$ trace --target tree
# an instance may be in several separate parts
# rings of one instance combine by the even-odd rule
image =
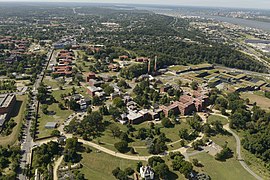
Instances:
[[[123,171],[118,167],[116,168],[112,171],[112,173],[116,179],[121,180],[128,180],[128,178],[126,172]]]
[[[153,167],[154,171],[156,174],[157,175],[162,179],[166,179],[166,178],[169,173],[169,167],[164,163],[158,163],[157,165]]]
[[[172,127],[173,124],[172,123],[169,118],[163,118],[161,121],[162,125],[167,128]]]
[[[137,161],[136,170],[138,172],[140,172],[140,169],[143,165],[141,161],[139,161],[138,163]]]
[[[105,94],[106,92],[106,95],[109,95],[114,92],[114,88],[113,87],[108,85],[108,87],[107,85],[104,89]]]
[[[215,104],[218,105],[218,106],[226,109],[228,106],[228,102],[225,98],[221,97],[219,97],[215,100]]]
[[[215,157],[215,159],[220,161],[224,161],[229,158],[233,157],[233,152],[228,146],[227,148],[227,144],[225,144],[225,145],[221,151],[222,152],[217,153]]]
[[[200,146],[202,146],[204,144],[202,140],[200,139],[201,140],[194,141],[192,144],[193,149],[196,150],[200,150]]]
[[[172,166],[173,170],[177,170],[181,173],[185,175],[185,177],[188,177],[189,173],[192,172],[193,168],[192,164],[189,162],[185,161],[183,156],[175,156],[172,162]]]
[[[78,155],[77,150],[79,147],[78,139],[76,138],[70,138],[66,140],[66,145],[64,151],[64,158],[65,162],[78,162],[80,160],[79,153]]]
[[[92,113],[92,107],[90,105],[87,109],[87,113],[88,115]]]
[[[128,152],[129,148],[128,147],[128,143],[125,141],[122,141],[115,143],[114,146],[119,152],[124,153]]]
[[[65,108],[63,104],[62,103],[58,103],[58,105],[59,109],[64,110]]]
[[[193,90],[197,90],[198,88],[198,83],[194,81],[192,81],[191,86],[191,87]]]
[[[99,112],[103,115],[109,115],[109,112],[107,106],[102,106],[99,108]]]
[[[130,149],[130,153],[132,154],[136,154],[135,150],[132,146]]]
[[[56,136],[59,137],[61,135],[59,130],[53,130],[51,133],[52,136]]]
[[[161,157],[157,156],[153,156],[148,159],[148,163],[151,167],[155,167],[158,163],[165,163],[165,162]]]
[[[198,167],[199,165],[200,167],[200,164],[198,160],[199,159],[194,158],[196,159],[192,159],[192,161],[193,165]]]
[[[123,98],[117,97],[113,99],[113,103],[116,107],[121,108],[125,105],[124,101],[121,99]]]
[[[118,109],[119,108],[113,107],[115,106],[110,106],[109,109],[109,114],[112,115],[113,118],[115,119],[119,117],[120,117],[121,113]]]
[[[188,140],[189,138],[188,130],[186,129],[180,129],[179,132],[179,136],[181,139]]]
[[[76,111],[80,109],[80,105],[73,99],[71,99],[68,103],[69,106],[71,110]]]
[[[128,175],[130,176],[130,175],[134,174],[135,171],[130,167],[129,167],[127,168],[126,168],[124,172]]]
[[[48,114],[49,110],[48,112],[48,106],[49,105],[45,104],[41,106],[42,111],[44,114]]]
[[[126,89],[130,87],[129,86],[125,80],[123,79],[121,79],[117,84],[118,86]]]
[[[94,96],[92,100],[93,105],[96,106],[100,105],[101,103],[101,101],[99,97],[95,96]]]
[[[121,132],[120,128],[116,125],[115,124],[111,124],[108,128],[111,132],[114,138],[116,137],[120,137],[121,133]]]

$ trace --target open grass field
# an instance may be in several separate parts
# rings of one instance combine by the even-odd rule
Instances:
[[[234,152],[234,156],[236,156],[235,151],[236,153],[236,143],[234,137],[229,135],[221,135],[219,134],[215,136],[211,136],[210,139],[212,140],[218,145],[222,147],[223,146],[227,143],[227,146]]]
[[[251,103],[252,103],[256,102],[258,106],[267,111],[270,111],[270,99],[267,98],[262,95],[261,95],[257,93],[241,93],[241,98],[249,98],[250,102]]]
[[[270,175],[269,170],[265,167],[265,163],[260,159],[258,158],[253,154],[246,150],[242,147],[241,148],[241,153],[242,157],[250,168],[252,170],[257,174],[261,176],[264,179],[270,179]],[[241,139],[244,135],[243,131],[240,131],[237,133]]]
[[[241,154],[243,158],[250,168],[251,169],[257,174],[261,176],[264,179],[270,179],[270,175],[269,170],[265,167],[265,163],[260,159],[256,157],[256,156],[252,154],[248,151],[242,148],[241,150],[242,154]]]
[[[45,137],[49,136],[53,130],[54,129],[45,129],[45,124],[46,126],[47,122],[56,122],[60,124],[70,115],[74,112],[71,110],[62,110],[58,107],[58,103],[54,103],[50,105],[48,105],[48,111],[50,111],[54,113],[53,115],[47,115],[42,112],[40,107],[39,114],[39,121],[37,138]],[[64,89],[62,90],[56,90],[52,91],[52,94],[54,98],[55,98],[57,102],[62,102],[64,105],[64,101],[61,98],[61,94],[68,94],[72,92],[72,88],[73,86],[64,86]],[[81,94],[86,97],[90,97],[87,93],[85,88],[81,86],[74,86],[75,88],[77,93]],[[52,88],[58,87],[58,83],[57,81],[53,79],[51,80],[47,79],[47,81],[44,81],[44,84],[50,86],[52,86]]]
[[[168,144],[172,143],[174,143],[171,145],[168,145],[168,150],[172,150],[180,148],[180,143],[178,142],[180,139],[178,135],[179,130],[185,128],[191,131],[188,124],[185,122],[180,122],[182,123],[176,125],[172,128],[163,128],[161,124],[157,124],[154,126],[159,127],[160,127],[161,132],[165,133],[166,137],[170,139],[171,141],[166,143]],[[114,138],[111,131],[107,128],[103,133],[102,136],[95,139],[93,141],[97,143],[99,141],[105,144],[102,145],[112,150],[115,150],[114,145],[115,143],[120,141],[120,139],[118,138]],[[129,145],[130,147],[134,147],[139,154],[142,155],[149,155],[146,148],[145,141],[139,139],[133,138],[133,142],[130,142]],[[105,120],[119,127],[123,132],[127,132],[127,128],[126,125],[123,125],[119,123],[114,122],[110,117],[111,116],[107,116],[106,115]],[[145,122],[138,125],[134,125],[132,126],[136,129],[133,133],[135,136],[140,128],[144,128],[149,129],[151,125],[147,122]],[[175,143],[172,142],[177,142]]]
[[[39,113],[40,111],[39,116],[41,117],[37,120],[39,121],[38,128],[38,135],[37,133],[38,138],[50,136],[51,132],[55,129],[46,129],[45,126],[47,123],[48,122],[56,122],[60,124],[64,122],[64,121],[68,116],[72,114],[73,111],[69,110],[62,110],[59,108],[57,103],[52,103],[54,104],[50,105],[49,104],[48,111],[52,111],[56,113],[53,115],[47,115],[42,112],[40,108]]]
[[[127,160],[118,158],[107,154],[102,152],[98,153],[97,153],[95,149],[90,153],[84,153],[82,154],[82,158],[83,158],[81,162],[83,166],[81,172],[84,173],[86,178],[89,179],[107,180],[111,179],[115,179],[113,175],[112,174],[112,170],[116,168],[116,167],[120,167],[123,170],[128,167],[132,167],[135,171],[137,161]]]
[[[232,158],[225,161],[227,162],[221,162],[214,159],[214,157],[204,152],[191,157],[194,159],[194,158],[198,159],[203,166],[202,168],[197,168],[195,169],[199,172],[204,172],[210,175],[211,179],[214,180],[237,180],[241,179],[246,180],[252,180],[256,179],[246,171],[235,158]]]
[[[58,88],[59,88],[60,84],[57,80],[53,79],[50,77],[46,77],[45,79],[44,77],[43,83],[47,85],[47,86],[51,86],[53,89]]]
[[[39,138],[49,136],[53,130],[54,129],[46,129],[45,126],[47,123],[48,122],[57,122],[60,124],[70,115],[71,115],[73,111],[71,110],[62,110],[58,107],[58,103],[54,103],[48,106],[48,111],[50,112],[54,112],[54,114],[52,115],[48,115],[43,113],[40,106],[39,112],[38,127],[38,132],[37,137]],[[62,102],[60,95],[64,93],[68,93],[71,92],[71,89],[66,89],[68,90],[61,90],[53,91],[52,95],[53,95],[56,100],[57,101]]]
[[[17,124],[13,129],[12,133],[8,136],[0,136],[0,145],[4,146],[16,144],[17,140],[21,126],[22,126],[22,124],[24,113],[26,107],[27,97],[26,95],[23,96],[17,96],[17,101],[13,110],[12,111],[11,119],[14,119]]]
[[[225,118],[221,116],[215,115],[210,115],[207,120],[207,122],[211,124],[211,122],[213,122],[217,120],[219,121],[224,125],[228,123],[228,120]]]

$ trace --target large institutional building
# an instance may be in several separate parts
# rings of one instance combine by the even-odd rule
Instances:
[[[16,96],[13,94],[0,94],[0,130],[2,130],[2,128],[4,125],[7,119],[10,118],[11,113],[14,108],[14,106],[16,102]]]

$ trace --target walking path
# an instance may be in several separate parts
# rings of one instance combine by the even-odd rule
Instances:
[[[137,155],[137,156],[133,155],[129,155],[117,152],[114,151],[106,148],[95,143],[81,139],[78,139],[78,141],[84,144],[99,150],[103,152],[119,158],[138,161],[146,161],[150,158],[154,156],[166,156],[164,155],[159,155],[141,156]],[[224,124],[223,128],[232,134],[236,140],[236,148],[237,158],[240,163],[245,170],[247,171],[258,180],[263,180],[262,178],[252,171],[244,161],[242,158],[241,153],[241,142],[239,136],[232,131],[229,127],[229,123],[225,125]],[[192,146],[192,142],[202,139],[204,135],[203,133],[200,133],[198,137],[193,141],[184,147],[179,148],[174,150],[168,151],[167,154],[170,152],[179,152],[184,155],[185,159],[189,161],[189,156],[192,156],[205,151],[198,151],[190,153],[185,152]],[[57,170],[62,161],[60,158],[55,162],[54,173],[54,180],[56,177],[56,180],[57,180]],[[42,144],[52,141],[56,141],[56,138],[51,138],[43,140],[42,140],[35,143],[39,146]],[[60,133],[62,133],[68,138],[72,138],[72,134],[67,134],[66,135],[64,131]],[[228,117],[217,113],[211,113],[217,115],[224,117],[228,120]],[[178,142],[176,141],[177,142],[172,142],[174,143]]]
[[[61,157],[56,160],[58,161],[55,161],[53,171],[53,180],[58,180],[58,172],[57,174],[60,165],[61,165],[62,160],[63,162],[63,156],[64,158],[63,154]]]
[[[239,136],[232,131],[229,127],[229,124],[227,124],[223,126],[223,128],[233,135],[236,141],[237,146],[236,147],[237,158],[240,163],[245,170],[247,171],[258,180],[263,180],[262,178],[252,171],[244,161],[242,158],[241,153],[241,142]]]

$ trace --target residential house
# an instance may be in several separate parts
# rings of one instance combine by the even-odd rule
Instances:
[[[105,93],[101,87],[92,86],[88,86],[87,89],[88,94],[92,96],[92,97],[95,96],[102,97],[106,94]]]
[[[146,180],[153,180],[154,178],[154,173],[153,169],[149,166],[143,166],[141,167],[140,168],[140,174],[141,178],[145,179]]]

